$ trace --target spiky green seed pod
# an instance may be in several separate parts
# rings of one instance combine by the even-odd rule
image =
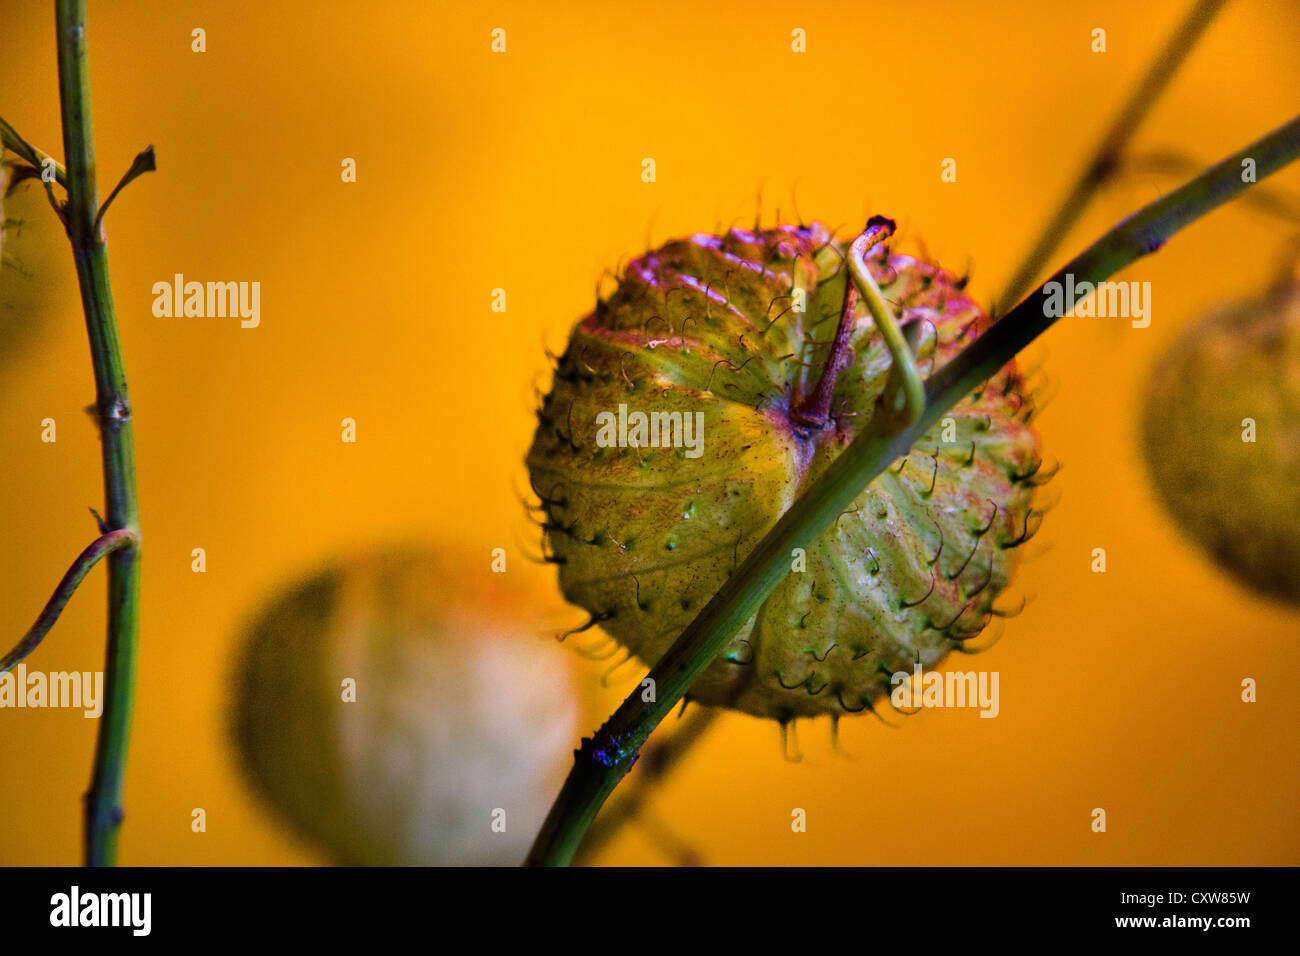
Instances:
[[[1185,532],[1209,553],[1213,561],[1248,587],[1277,599],[1300,604],[1300,283],[1290,281],[1262,300],[1242,302],[1210,315],[1185,329],[1155,367],[1144,397],[1143,440],[1146,458],[1160,498]]]
[[[522,860],[570,763],[579,706],[567,660],[520,619],[519,595],[504,591],[503,576],[476,586],[457,563],[420,550],[378,553],[340,563],[280,594],[254,625],[237,667],[234,734],[244,766],[260,792],[296,829],[346,865],[516,865]]]
[[[806,486],[821,474],[877,412],[892,360],[862,302],[853,313],[846,365],[836,378],[827,416],[809,421],[807,405],[826,361],[846,296],[845,246],[817,224],[676,239],[630,263],[612,294],[575,327],[544,402],[527,464],[546,516],[544,525],[563,593],[647,664],[655,662]],[[691,689],[691,698],[772,718],[862,711],[888,692],[893,672],[910,671],[917,659],[928,669],[981,632],[1017,564],[1017,549],[1038,526],[1031,504],[1041,459],[1017,369],[1010,363],[865,490],[804,555],[791,555],[792,570]],[[878,245],[868,256],[868,267],[916,344],[917,365],[927,377],[980,335],[989,321],[952,273]],[[638,434],[635,412],[661,427]]]

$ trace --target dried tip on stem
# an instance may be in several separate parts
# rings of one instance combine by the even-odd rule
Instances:
[[[879,231],[884,233],[876,241],[877,243],[885,239],[894,234],[897,230],[896,221],[890,218],[880,215],[873,215],[868,220],[864,229],[864,234]]]
[[[101,206],[96,216],[93,233],[97,234],[102,227],[103,218],[109,206],[125,186],[140,176],[148,172],[157,171],[156,159],[153,146],[149,145],[146,149],[137,154],[131,165],[108,197]]]

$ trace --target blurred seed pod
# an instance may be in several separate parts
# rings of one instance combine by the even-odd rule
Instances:
[[[1237,303],[1186,327],[1154,368],[1146,390],[1142,436],[1147,462],[1161,500],[1179,525],[1216,563],[1244,585],[1273,598],[1300,604],[1300,282],[1286,281],[1263,299]]]
[[[580,707],[571,669],[571,655],[537,636],[525,614],[526,600],[509,588],[503,574],[471,578],[468,559],[413,549],[380,552],[339,562],[279,593],[251,627],[237,665],[233,734],[246,771],[258,790],[295,829],[326,849],[339,863],[369,865],[512,865],[521,863],[571,763]]]
[[[0,369],[23,353],[48,323],[50,284],[42,266],[66,254],[62,226],[54,216],[39,185],[29,185],[30,180],[16,181],[14,166],[0,162]],[[0,386],[6,378],[0,374]]]
[[[3,262],[4,242],[5,235],[8,231],[8,221],[5,217],[4,212],[5,201],[10,181],[10,168],[7,162],[0,161],[0,262]]]

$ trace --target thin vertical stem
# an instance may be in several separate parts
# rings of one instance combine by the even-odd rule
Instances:
[[[136,540],[108,556],[108,617],[104,708],[100,723],[90,787],[85,804],[85,862],[89,865],[111,865],[116,861],[117,839],[122,816],[121,795],[133,707],[138,638],[140,549],[130,404],[110,281],[105,238],[100,224],[87,55],[86,0],[59,0],[56,4],[58,70],[68,194],[66,225],[73,250],[91,352],[96,388],[96,408],[101,440],[106,506],[106,531],[128,530]]]

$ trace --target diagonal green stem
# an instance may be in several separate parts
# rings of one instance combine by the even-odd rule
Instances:
[[[66,187],[67,179],[65,168],[39,149],[31,145],[11,126],[2,118],[0,118],[0,142],[4,147],[24,159],[38,170],[43,170],[46,162],[50,162],[54,171],[55,181]]]
[[[137,540],[135,533],[128,530],[116,530],[103,535],[82,551],[65,574],[34,624],[15,647],[0,659],[0,675],[10,670],[34,651],[52,627],[77,588],[88,573],[100,559],[113,552],[135,544]]]
[[[791,549],[809,546],[872,480],[915,443],[951,408],[997,371],[1059,318],[1048,309],[1046,283],[927,380],[924,411],[920,419],[900,434],[888,435],[874,420],[797,500],[741,564],[648,674],[656,688],[656,700],[646,703],[638,686],[591,740],[584,738],[572,769],[538,836],[526,863],[533,865],[567,865],[602,804],[631,767],[645,739],[788,572]],[[1300,156],[1300,116],[1207,170],[1172,193],[1121,222],[1048,280],[1063,283],[1068,273],[1078,282],[1102,282],[1130,263],[1159,249],[1176,232],[1244,191],[1242,160],[1254,159],[1258,180],[1266,177]]]
[[[68,196],[66,227],[73,250],[90,345],[96,388],[96,407],[102,447],[107,530],[129,530],[136,540],[108,556],[108,629],[105,673],[106,691],[90,785],[85,804],[85,860],[88,865],[111,865],[116,861],[117,837],[122,816],[121,795],[133,706],[138,636],[140,550],[130,405],[110,281],[105,238],[99,224],[87,51],[85,0],[58,0],[56,7],[58,69]]]
[[[613,801],[595,821],[582,843],[576,863],[581,866],[584,861],[593,859],[621,832],[624,825],[638,818],[654,788],[686,757],[693,746],[715,723],[720,714],[717,708],[699,707],[682,722],[682,726],[665,739],[660,734],[647,748],[639,762],[641,766],[631,784],[625,788],[619,800]]]
[[[1193,174],[1199,167],[1199,162],[1188,156],[1175,151],[1155,151],[1150,153],[1131,156],[1124,161],[1124,169],[1135,174],[1157,174],[1182,178]],[[1292,225],[1300,224],[1300,202],[1294,194],[1258,185],[1241,198],[1242,203]]]
[[[52,185],[45,177],[46,164],[49,163],[54,175],[54,181],[66,188],[66,169],[41,150],[29,144],[16,130],[0,116],[0,146],[23,158],[31,167],[32,174],[40,178],[50,205],[62,221],[66,218],[60,201],[56,198]]]

